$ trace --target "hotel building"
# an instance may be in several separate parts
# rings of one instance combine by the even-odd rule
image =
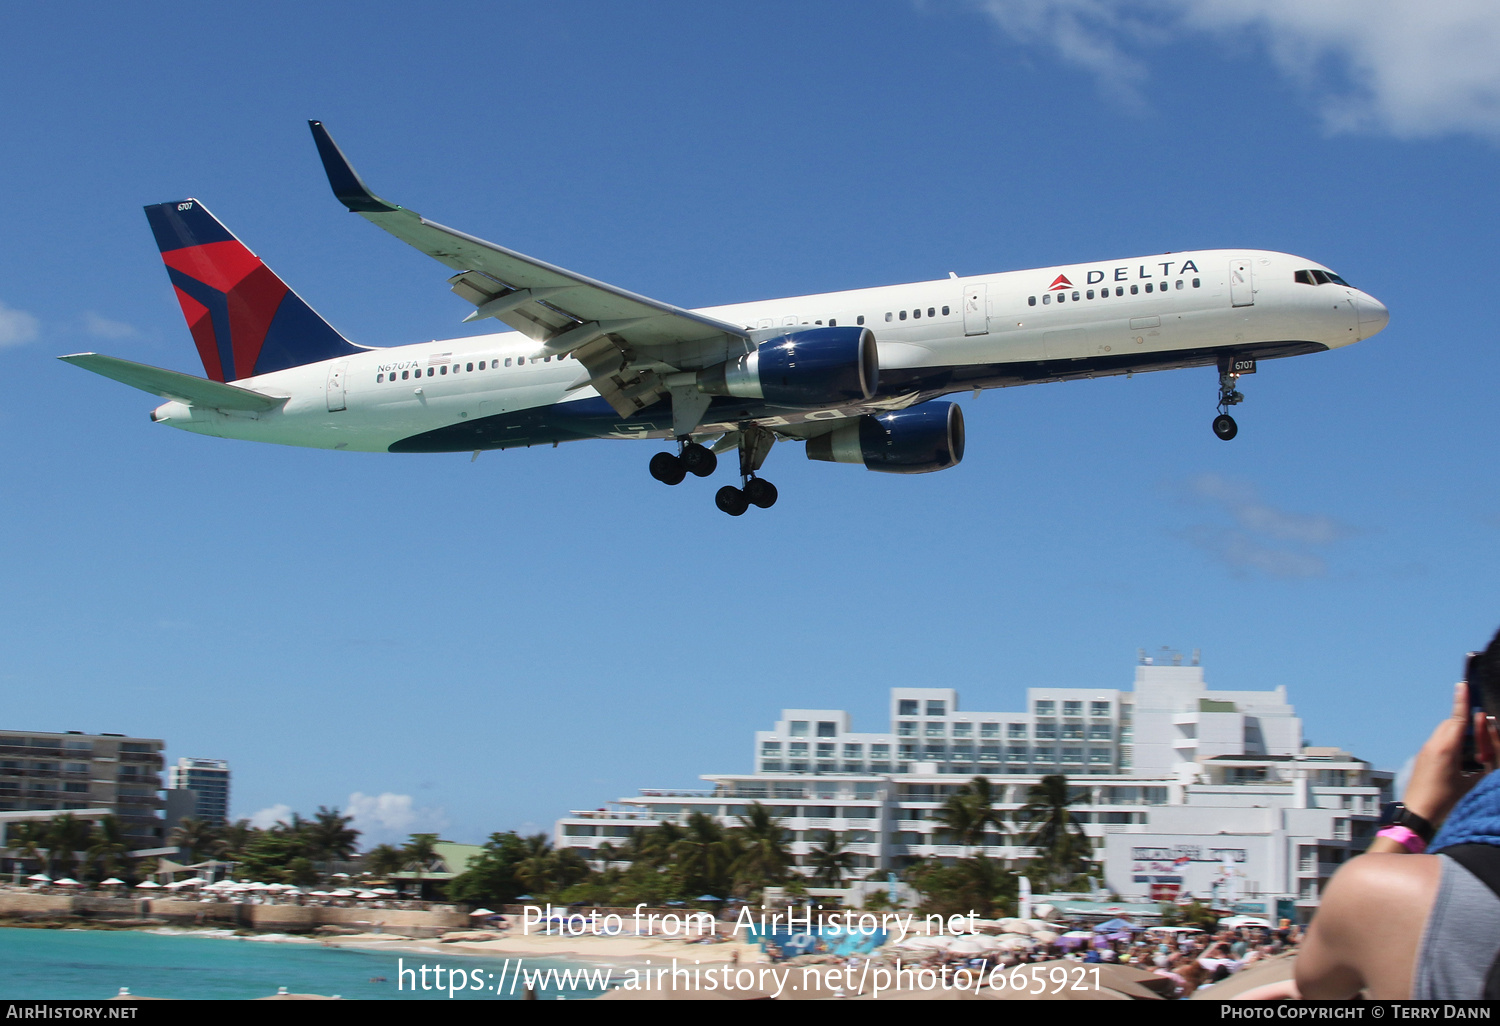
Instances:
[[[59,733],[0,730],[0,812],[103,810],[119,819],[129,845],[143,849],[163,844],[163,822],[159,816],[163,741],[109,733],[93,734],[72,731]]]
[[[1211,691],[1196,657],[1149,658],[1141,653],[1132,689],[1029,687],[1024,711],[968,711],[953,688],[892,688],[887,732],[857,732],[843,709],[787,709],[771,729],[756,732],[749,773],[705,774],[709,788],[646,790],[601,809],[576,811],[555,823],[555,844],[579,849],[599,866],[599,845],[621,846],[637,831],[703,811],[732,826],[748,804],[761,801],[787,826],[790,850],[800,862],[834,831],[858,865],[854,875],[881,879],[924,857],[957,858],[978,852],[1019,866],[1035,855],[1015,814],[1044,775],[1064,773],[1077,800],[1074,815],[1092,842],[1100,886],[1127,899],[1191,894],[1268,915],[1296,905],[1305,916],[1335,867],[1367,845],[1393,777],[1338,749],[1304,746],[1301,723],[1281,686],[1269,691]],[[947,797],[977,774],[991,780],[1007,829],[987,833],[979,849],[957,846],[942,835],[937,815]]]

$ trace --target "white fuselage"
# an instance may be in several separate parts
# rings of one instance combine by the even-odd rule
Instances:
[[[1151,369],[1163,354],[1191,350],[1253,351],[1260,344],[1300,342],[1333,349],[1368,337],[1383,328],[1389,315],[1378,301],[1356,288],[1335,284],[1308,285],[1294,281],[1294,272],[1324,265],[1282,253],[1216,249],[967,277],[713,307],[699,312],[753,330],[757,340],[808,324],[865,325],[877,339],[882,383],[876,402],[895,407],[930,396],[889,392],[886,379],[920,379],[923,371],[1079,361],[1108,363],[1102,374]],[[593,387],[576,387],[585,370],[571,358],[533,359],[539,344],[521,333],[509,332],[392,347],[239,380],[236,385],[289,399],[279,408],[265,413],[228,413],[168,401],[152,419],[203,434],[291,445],[382,452],[403,439],[475,419],[597,398]],[[594,437],[640,437],[670,433],[620,423]],[[703,434],[725,429],[710,422],[699,426]],[[949,392],[993,385],[947,385]]]

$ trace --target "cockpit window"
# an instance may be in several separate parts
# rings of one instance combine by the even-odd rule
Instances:
[[[1294,280],[1298,283],[1313,285],[1318,285],[1331,283],[1353,288],[1345,280],[1336,274],[1319,269],[1297,270],[1294,275]]]

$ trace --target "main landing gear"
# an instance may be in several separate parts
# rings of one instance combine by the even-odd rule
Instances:
[[[649,464],[649,471],[652,477],[668,485],[676,485],[682,482],[688,473],[701,477],[708,477],[717,469],[718,458],[711,449],[696,442],[681,440],[679,455],[663,452],[653,456]]]
[[[1214,419],[1212,425],[1215,434],[1220,440],[1228,441],[1237,436],[1238,428],[1235,419],[1228,414],[1228,409],[1243,402],[1245,397],[1237,388],[1237,383],[1241,373],[1255,373],[1255,363],[1253,359],[1243,358],[1233,358],[1219,362],[1219,385],[1218,414]]]
[[[772,483],[756,476],[774,441],[774,435],[766,429],[751,425],[725,435],[716,448],[726,449],[726,443],[738,446],[741,486],[726,485],[718,490],[714,501],[720,510],[732,516],[742,516],[752,505],[768,509],[777,502],[778,492]],[[686,439],[680,439],[680,452],[676,455],[662,451],[651,458],[649,469],[652,477],[668,485],[680,484],[689,472],[702,478],[711,475],[717,467],[718,460],[713,449]]]

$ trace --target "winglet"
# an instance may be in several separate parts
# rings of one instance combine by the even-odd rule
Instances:
[[[352,213],[383,213],[394,212],[401,209],[398,205],[392,204],[373,194],[361,179],[320,121],[310,119],[309,124],[322,162],[334,194]]]

